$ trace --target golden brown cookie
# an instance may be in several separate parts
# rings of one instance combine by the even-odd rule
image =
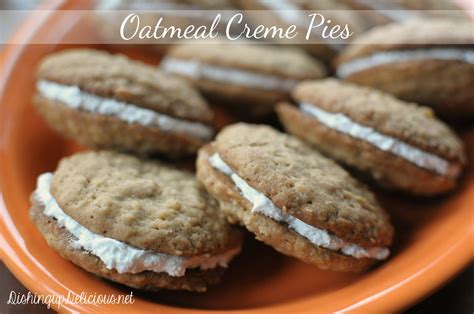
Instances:
[[[195,291],[205,291],[208,285],[218,281],[229,261],[240,251],[241,235],[228,225],[216,202],[212,199],[190,173],[172,168],[158,162],[112,152],[103,151],[81,153],[62,159],[55,173],[43,173],[38,179],[37,187],[32,197],[31,217],[47,240],[49,245],[63,256],[80,267],[101,277],[139,289],[181,289]]]
[[[431,20],[417,20],[399,24],[391,24],[378,27],[356,38],[348,48],[340,56],[337,61],[337,75],[341,78],[362,85],[373,87],[392,94],[401,99],[432,107],[438,115],[448,118],[474,118],[474,46],[474,36],[471,23],[467,21],[433,19]]]
[[[315,146],[325,154],[351,167],[366,173],[383,186],[400,189],[410,193],[422,195],[432,195],[448,191],[454,188],[465,164],[465,155],[462,143],[454,133],[442,122],[436,118],[430,109],[401,101],[387,94],[368,88],[357,86],[332,79],[318,81],[304,82],[297,86],[293,92],[293,97],[297,105],[280,104],[277,109],[280,119],[288,131]]]
[[[96,148],[105,148],[149,154],[160,154],[170,156],[192,155],[202,145],[213,137],[212,112],[198,92],[182,80],[163,73],[150,66],[131,60],[121,55],[113,55],[100,51],[84,49],[73,49],[49,55],[41,62],[38,72],[37,93],[35,100],[37,108],[52,128],[64,135]]]
[[[200,149],[197,162],[197,176],[211,194],[217,199],[230,222],[242,224],[259,239],[284,254],[292,256],[325,269],[341,271],[361,271],[376,261],[387,258],[393,234],[393,229],[386,214],[366,186],[358,182],[334,162],[324,157],[296,138],[279,132],[270,127],[244,124],[236,124],[222,129],[214,142]]]
[[[191,50],[189,45],[180,45],[172,48],[162,61],[161,68],[166,71],[180,76],[189,80],[197,86],[204,94],[217,103],[233,109],[242,116],[261,117],[273,113],[274,106],[277,101],[287,99],[291,90],[300,80],[315,79],[325,76],[325,70],[323,65],[300,50],[281,47],[264,46],[247,43],[231,43],[219,40],[208,44],[194,44]]]

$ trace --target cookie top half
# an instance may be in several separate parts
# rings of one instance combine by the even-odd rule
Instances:
[[[366,186],[352,178],[346,171],[336,164],[294,137],[281,133],[270,127],[244,124],[240,123],[227,127],[220,132],[215,141],[211,144],[213,149],[230,168],[251,187],[266,196],[282,211],[308,224],[327,231],[347,241],[369,247],[390,245],[393,231],[386,214]]]
[[[229,44],[222,40],[216,40],[207,44],[203,44],[193,45],[191,50],[189,45],[177,45],[170,50],[164,61],[172,59],[198,62],[205,65],[220,66],[226,68],[238,69],[299,80],[323,77],[326,72],[323,64],[301,51],[296,49],[266,46],[261,46],[249,43],[237,43]]]
[[[324,80],[303,82],[296,87],[292,95],[297,103],[318,107],[328,112],[344,114],[359,124],[371,127],[386,135],[393,137],[449,160],[464,164],[465,158],[462,143],[446,124],[436,118],[431,109],[402,101],[388,94],[373,89],[339,81],[335,79],[326,79]]]
[[[233,240],[229,227],[214,201],[190,173],[172,168],[156,161],[146,160],[123,154],[103,151],[81,153],[62,159],[52,179],[51,192],[62,210],[80,224],[94,233],[118,240],[135,247],[172,255],[190,256],[219,253],[227,249]]]
[[[210,123],[212,119],[212,112],[200,94],[186,82],[181,79],[173,77],[141,62],[133,61],[122,55],[113,55],[102,51],[87,49],[73,49],[52,54],[45,58],[39,66],[38,75],[39,80],[43,80],[65,85],[76,86],[83,91],[106,98],[111,98],[130,103],[174,117],[197,122]]]
[[[354,59],[367,56],[377,52],[403,50],[419,48],[442,47],[456,47],[463,48],[470,47],[470,49],[474,49],[474,35],[472,29],[472,25],[469,21],[450,19],[418,19],[400,23],[393,23],[382,26],[376,27],[362,34],[353,40],[351,44],[337,60],[338,65]]]

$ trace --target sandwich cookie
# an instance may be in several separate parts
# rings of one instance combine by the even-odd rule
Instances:
[[[430,109],[401,101],[387,94],[369,88],[357,86],[332,79],[320,80],[322,81],[304,82],[297,86],[293,92],[293,97],[297,105],[293,106],[286,103],[280,104],[277,109],[280,119],[288,131],[315,146],[323,153],[342,163],[369,175],[381,185],[420,195],[432,195],[449,191],[455,187],[466,160],[462,143],[454,133],[442,122],[437,119]]]
[[[254,45],[247,43],[231,44],[220,40],[207,44],[199,44],[191,46],[181,45],[172,48],[161,63],[161,69],[180,76],[189,80],[197,86],[207,97],[236,111],[241,115],[256,118],[268,115],[273,112],[274,105],[278,100],[287,99],[291,90],[299,81],[324,77],[326,73],[323,65],[300,50],[276,47]]]
[[[32,195],[31,218],[52,248],[62,256],[90,273],[138,289],[155,290],[160,288],[176,290],[205,291],[208,285],[217,283],[231,259],[240,251],[241,236],[227,224],[215,201],[211,199],[192,174],[172,168],[163,164],[113,152],[85,152],[62,159],[55,173],[46,173],[39,176],[36,189]]]
[[[281,0],[277,1],[271,0],[240,0],[241,7],[247,10],[257,10],[247,12],[247,17],[254,26],[264,25],[268,27],[279,27],[285,29],[295,24],[298,33],[296,37],[291,39],[292,40],[275,38],[274,41],[286,44],[293,42],[298,43],[298,46],[304,49],[312,55],[325,62],[329,63],[344,46],[356,35],[364,31],[369,26],[364,20],[361,14],[352,10],[344,1],[338,0]],[[347,24],[348,30],[352,35],[344,40],[340,35]],[[320,25],[317,27],[312,28],[310,36],[306,38],[307,33],[310,25]],[[310,14],[319,13],[323,18],[319,17],[315,17],[313,22]],[[338,30],[333,32],[333,27]],[[331,36],[327,35],[331,32]]]
[[[326,158],[296,138],[279,132],[267,126],[236,124],[227,127],[219,133],[216,140],[200,149],[197,161],[197,176],[211,194],[217,199],[229,222],[242,224],[259,239],[282,253],[296,258],[324,269],[339,271],[361,271],[376,261],[383,260],[389,256],[389,247],[392,241],[393,229],[386,214],[366,186],[353,179],[348,173],[334,162]]]
[[[171,76],[139,62],[132,61],[121,55],[113,55],[95,50],[75,49],[49,55],[41,62],[38,73],[37,92],[35,99],[36,107],[53,129],[84,144],[97,148],[104,148],[135,152],[143,154],[159,154],[175,157],[195,153],[200,146],[213,138],[212,112],[205,101],[196,90],[183,80]]]
[[[474,49],[474,36],[471,23],[451,20],[416,20],[400,24],[392,24],[375,28],[355,39],[352,44],[337,60],[337,75],[341,78],[359,84],[373,87],[388,92],[403,100],[416,102],[433,108],[440,116],[449,118],[474,117]]]

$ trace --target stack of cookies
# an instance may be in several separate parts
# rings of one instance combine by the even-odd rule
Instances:
[[[64,257],[87,271],[104,278],[135,288],[149,290],[168,289],[204,292],[209,285],[218,283],[227,265],[241,251],[242,233],[228,224],[216,201],[205,190],[192,173],[162,161],[153,160],[148,156],[157,155],[169,160],[195,154],[199,148],[213,138],[213,114],[207,102],[198,91],[184,80],[158,71],[152,67],[129,59],[125,56],[87,49],[73,49],[47,56],[39,66],[35,106],[51,127],[65,136],[97,150],[78,154],[62,159],[56,171],[39,176],[36,189],[32,196],[31,217],[51,247]]]
[[[35,106],[50,127],[63,135],[93,149],[63,158],[55,171],[40,175],[31,198],[30,216],[49,244],[62,256],[90,273],[135,288],[148,290],[169,289],[201,292],[220,281],[225,268],[241,250],[244,230],[281,253],[323,269],[347,272],[361,272],[389,258],[395,231],[387,213],[378,201],[370,186],[419,197],[428,197],[456,191],[467,160],[462,142],[451,128],[436,115],[452,120],[474,117],[474,57],[472,27],[468,22],[444,18],[410,21],[377,26],[358,37],[342,51],[324,43],[310,47],[281,47],[244,42],[230,43],[220,39],[208,44],[173,45],[156,67],[103,51],[87,49],[64,50],[45,57],[39,65]],[[238,120],[252,120],[254,124],[240,122],[217,129],[213,109],[218,106]],[[347,16],[353,21],[358,21],[361,31],[386,21],[368,23],[361,13],[354,11]],[[243,8],[276,6],[268,1],[239,1]],[[195,175],[183,169],[181,159],[195,157]],[[311,9],[315,1],[285,1],[299,8]],[[330,5],[339,7],[357,7],[362,1],[338,1]],[[276,21],[285,22],[280,12],[274,12]],[[280,120],[265,124],[274,114]],[[335,77],[329,78],[332,59]]]

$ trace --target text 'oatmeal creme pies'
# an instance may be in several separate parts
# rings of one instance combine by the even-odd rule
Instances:
[[[324,269],[339,271],[360,271],[377,261],[386,259],[389,254],[389,247],[392,241],[393,229],[385,212],[380,206],[372,193],[361,183],[352,178],[347,172],[331,160],[326,158],[296,138],[279,132],[270,127],[244,124],[237,124],[224,128],[217,136],[216,140],[200,149],[197,162],[197,177],[217,200],[231,223],[239,223],[244,226],[259,239],[282,253],[296,258]]]
[[[231,259],[240,251],[241,235],[228,225],[216,203],[190,173],[172,168],[161,163],[118,153],[105,151],[80,153],[63,159],[54,173],[46,173],[39,176],[36,189],[32,195],[31,218],[51,247],[66,259],[93,274],[134,288],[149,290],[165,289],[199,291],[205,291],[209,285],[217,283]]]
[[[147,154],[159,154],[174,157],[195,153],[200,146],[213,138],[212,112],[200,94],[186,82],[180,79],[158,71],[153,67],[129,59],[122,55],[114,55],[96,50],[82,49],[74,49],[51,54],[42,61],[38,70],[37,93],[35,99],[36,107],[53,129],[84,144],[97,148],[103,148]]]

